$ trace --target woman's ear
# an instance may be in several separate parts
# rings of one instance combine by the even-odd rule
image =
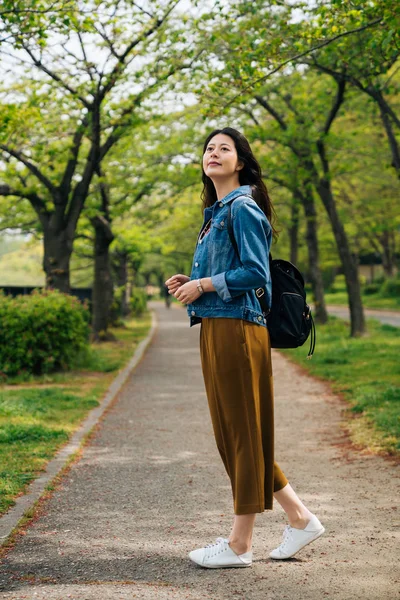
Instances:
[[[238,164],[235,170],[238,171],[243,169],[244,165],[244,163],[240,161],[238,161]]]

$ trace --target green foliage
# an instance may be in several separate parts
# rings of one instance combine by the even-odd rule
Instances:
[[[397,206],[398,183],[377,105],[357,84],[380,91],[393,110],[392,126],[398,109],[399,75],[398,66],[399,4],[393,0],[359,3],[335,0],[314,3],[255,0],[225,3],[213,2],[192,15],[173,10],[160,28],[131,48],[133,28],[140,36],[149,24],[148,14],[135,4],[100,0],[89,7],[73,2],[3,0],[3,28],[12,37],[2,45],[11,54],[15,48],[15,34],[30,36],[29,51],[40,58],[41,66],[32,64],[32,57],[21,48],[17,54],[29,62],[25,69],[10,70],[2,85],[3,101],[0,106],[0,142],[30,158],[30,166],[3,148],[3,180],[18,194],[0,197],[1,227],[16,227],[43,236],[44,212],[39,220],[34,199],[39,196],[51,216],[55,209],[51,186],[59,188],[74,151],[74,138],[84,130],[71,183],[70,201],[80,185],[91,153],[93,99],[98,91],[105,90],[100,106],[100,135],[102,147],[114,140],[100,165],[110,193],[110,218],[115,239],[110,248],[115,275],[124,254],[129,268],[128,279],[137,285],[178,272],[188,273],[201,220],[201,142],[212,126],[232,125],[245,132],[260,163],[277,211],[282,236],[276,248],[277,255],[288,259],[293,190],[300,189],[310,174],[299,159],[303,151],[312,155],[317,174],[323,171],[316,145],[334,103],[337,86],[329,71],[346,71],[347,83],[344,103],[325,141],[331,181],[340,217],[354,252],[382,252],[386,232],[398,248],[400,228]],[[102,202],[96,175],[84,203],[73,248],[72,277],[83,286],[92,282],[93,230],[90,219],[98,213]],[[314,188],[320,259],[327,290],[340,258],[328,219]],[[23,281],[38,282],[36,269],[41,269],[41,256],[31,260],[19,254],[0,262],[0,272],[9,284],[17,272]],[[307,266],[306,226],[300,208],[299,237],[299,268]],[[256,96],[267,99],[286,125],[283,129],[259,103]],[[169,2],[152,2],[152,13],[162,18]],[[329,40],[329,44],[295,61],[291,58]],[[199,104],[185,106],[184,97],[194,91]],[[199,52],[204,52],[194,65],[180,69]],[[36,177],[36,166],[51,185]],[[118,60],[130,48],[123,62]]]
[[[133,316],[140,316],[147,308],[147,296],[146,291],[140,288],[136,287],[132,289],[130,301],[130,306]]]
[[[37,42],[40,47],[44,47],[49,36],[49,29],[58,30],[67,29],[70,25],[71,11],[78,6],[75,0],[53,0],[50,2],[47,0],[2,0],[0,10],[0,43],[6,41],[12,38],[15,46],[20,47],[27,38],[36,38]]]
[[[335,293],[340,292],[346,289],[345,278],[343,274],[337,274],[335,278],[333,283],[330,289],[330,293]]]
[[[89,331],[89,313],[87,307],[81,304],[77,298],[53,290],[35,291],[31,295],[12,297],[0,293],[0,328],[2,339],[0,347],[0,373],[5,377],[15,375],[22,372],[37,374],[48,373],[60,368],[67,369],[72,362],[77,352],[81,352],[87,347]]]
[[[400,297],[400,278],[388,278],[383,284],[381,290],[381,292],[382,296],[387,297]]]
[[[122,300],[126,292],[126,286],[118,286],[114,288],[113,301],[110,310],[110,324],[115,327],[115,326],[119,326],[123,323],[122,318]]]
[[[376,283],[372,283],[364,285],[363,290],[362,290],[364,294],[369,295],[378,293],[380,290],[380,286]]]
[[[34,243],[30,242],[23,242],[16,248],[12,250],[12,245],[9,251],[0,256],[0,285],[5,286],[45,286],[45,278],[42,266],[43,258],[43,245],[39,242]]]

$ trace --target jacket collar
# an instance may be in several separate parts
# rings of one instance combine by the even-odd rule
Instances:
[[[252,195],[251,190],[251,185],[242,185],[237,188],[233,190],[223,198],[220,200],[215,201],[213,205],[204,209],[203,215],[205,220],[209,218],[214,214],[214,211],[219,205],[221,203],[225,205],[232,201],[236,198],[242,195]]]
[[[224,205],[232,201],[236,198],[242,195],[250,195],[251,197],[251,186],[249,185],[242,185],[237,188],[233,190],[225,196],[225,197],[218,201],[215,202],[217,203],[222,202]]]

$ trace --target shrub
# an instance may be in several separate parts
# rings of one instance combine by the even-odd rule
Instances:
[[[331,283],[330,287],[327,288],[327,292],[331,294],[335,294],[336,293],[345,291],[346,289],[345,277],[344,274],[337,274],[334,279],[335,280]]]
[[[132,312],[134,316],[140,316],[147,308],[147,295],[146,291],[140,288],[132,288],[131,296],[130,301],[130,307]]]
[[[400,295],[400,279],[398,278],[388,278],[383,284],[381,288],[381,290],[382,296],[387,297],[399,297]]]
[[[89,321],[90,317],[87,305],[82,305],[78,299],[74,297],[55,290],[34,290],[31,295],[13,297],[0,294],[0,371],[3,375],[12,376],[24,372],[35,374],[48,373],[60,368],[67,369],[72,363],[77,353],[87,348],[89,335]]]
[[[384,274],[382,274],[375,277],[374,276],[373,283],[379,284],[383,284],[386,280],[386,278]]]
[[[365,295],[369,295],[378,293],[379,292],[381,287],[379,284],[375,283],[371,283],[364,286],[366,287],[363,288],[363,292]]]
[[[334,287],[337,289],[344,289],[346,288],[345,275],[343,274],[337,274],[334,281]]]
[[[359,277],[360,285],[363,286],[367,285],[367,277],[365,275],[361,274],[359,274]]]

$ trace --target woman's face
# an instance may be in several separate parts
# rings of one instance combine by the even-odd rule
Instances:
[[[206,175],[212,179],[223,177],[221,178],[231,177],[238,173],[243,167],[243,163],[239,162],[234,142],[232,138],[225,134],[217,134],[210,140],[203,156],[203,169]]]

